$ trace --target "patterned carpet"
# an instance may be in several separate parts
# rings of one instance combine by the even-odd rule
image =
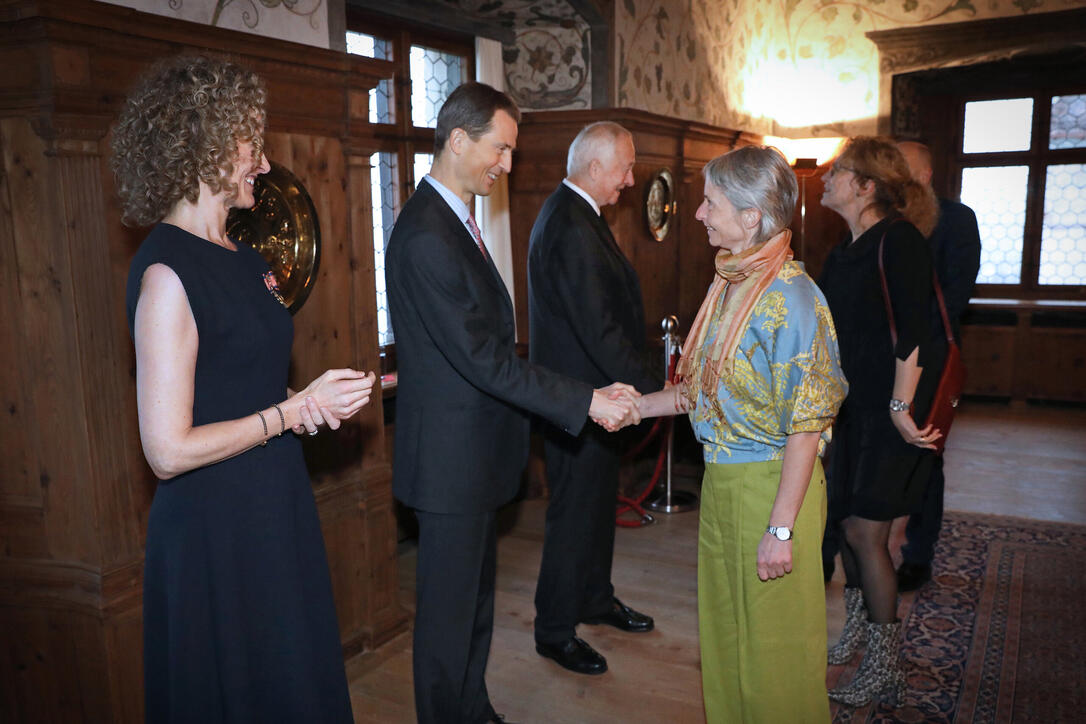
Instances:
[[[976,514],[947,513],[935,560],[935,579],[911,597],[904,597],[899,614],[904,622],[904,654],[909,689],[904,706],[894,709],[879,705],[856,709],[832,706],[833,722],[912,722],[973,723],[1041,722],[1050,723],[1086,721],[1086,631],[1081,610],[1086,597],[1086,527]],[[851,679],[860,656],[847,666],[829,667],[828,686]]]

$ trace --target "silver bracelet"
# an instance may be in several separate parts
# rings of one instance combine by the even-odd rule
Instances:
[[[277,403],[273,403],[273,407],[275,408],[278,413],[281,420],[281,432],[276,436],[281,436],[285,430],[285,417],[282,411]]]
[[[256,411],[261,421],[262,425],[264,438],[259,444],[262,446],[266,446],[267,443],[268,431],[265,418],[260,410]]]
[[[911,403],[902,401],[895,398],[892,398],[889,403],[889,407],[890,411],[897,412],[908,411],[911,407]]]

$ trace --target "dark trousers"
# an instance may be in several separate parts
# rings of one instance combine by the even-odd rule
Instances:
[[[542,560],[535,598],[536,611],[535,637],[538,642],[552,644],[562,642],[574,635],[577,623],[586,618],[603,614],[611,609],[614,593],[610,578],[615,535],[615,511],[618,483],[619,453],[596,438],[595,430],[589,430],[577,438],[549,436],[545,439],[545,458],[550,497],[547,511]]]
[[[903,558],[905,562],[923,566],[930,566],[933,560],[935,546],[940,532],[943,514],[945,481],[942,456],[934,456],[934,462],[920,511],[910,516],[906,528],[906,542],[902,549]]]
[[[477,724],[491,720],[494,715],[484,680],[493,629],[496,552],[495,515],[494,511],[472,514],[441,514],[416,511],[419,527],[417,578],[417,603],[413,648],[413,666],[416,710],[419,724]]]

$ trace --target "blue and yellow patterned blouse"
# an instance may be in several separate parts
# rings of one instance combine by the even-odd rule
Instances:
[[[786,262],[753,310],[750,322],[735,354],[733,374],[722,376],[719,386],[719,403],[725,419],[719,420],[701,392],[690,418],[696,438],[703,444],[705,462],[744,463],[781,459],[787,436],[802,432],[823,432],[818,452],[821,456],[829,439],[829,428],[849,388],[841,369],[836,333],[825,298],[799,262]],[[710,321],[711,333],[720,322],[720,305]]]

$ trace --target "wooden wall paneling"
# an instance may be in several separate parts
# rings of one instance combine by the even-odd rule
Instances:
[[[627,109],[600,109],[585,111],[527,112],[520,126],[517,157],[510,179],[510,190],[516,303],[519,339],[527,341],[528,327],[526,276],[527,246],[531,226],[543,202],[564,176],[568,145],[583,126],[598,120],[614,120],[633,132],[637,156],[635,187],[623,191],[618,203],[603,210],[621,247],[641,278],[646,314],[646,333],[653,344],[660,338],[660,321],[666,315],[677,314],[682,330],[688,329],[712,277],[712,252],[707,250],[703,226],[692,218],[702,196],[700,169],[705,162],[740,143],[757,142],[761,137]],[[652,174],[664,166],[670,169],[677,183],[678,212],[673,227],[663,242],[657,242],[648,230],[644,210],[646,190]]]
[[[962,325],[962,357],[967,371],[965,389],[966,394],[1009,397],[1012,393],[1015,361],[1015,326],[977,325]]]
[[[714,276],[714,261],[716,250],[708,244],[707,233],[703,224],[693,217],[704,196],[704,180],[701,170],[703,163],[686,161],[677,180],[678,186],[678,210],[681,232],[675,239],[680,277],[683,283],[678,290],[677,312],[680,332],[683,336],[687,334]]]
[[[362,518],[368,566],[363,579],[368,617],[362,624],[368,647],[377,647],[407,628],[408,618],[398,599],[399,584],[396,553],[397,533],[391,489],[392,473],[386,447],[386,434],[383,424],[383,397],[377,389],[370,403],[359,417],[362,446],[361,463],[369,484],[363,488],[359,509]],[[371,145],[360,145],[356,142],[347,147],[347,194],[350,219],[350,259],[352,286],[349,299],[353,318],[353,339],[360,368],[380,374],[377,342],[376,283],[374,258],[373,215],[370,192],[370,156],[376,149]]]
[[[30,432],[30,447],[25,454],[35,455],[31,474],[40,482],[45,534],[51,555],[71,560],[99,560],[93,519],[84,514],[95,498],[87,477],[94,474],[88,467],[91,454],[82,416],[84,378],[79,359],[79,329],[77,322],[76,277],[83,272],[74,268],[61,211],[64,205],[56,159],[46,156],[47,146],[25,119],[5,119],[4,125],[4,166],[12,199],[11,209],[22,300],[20,375],[31,391],[31,408],[23,423]]]
[[[1080,402],[1086,401],[1086,387],[1083,382],[1086,377],[1086,327],[1080,317],[1079,328],[1067,328],[1032,326],[1030,347],[1033,353],[1023,357],[1016,374],[1020,375],[1028,397],[1032,399]]]
[[[0,375],[0,402],[18,426],[3,425],[0,476],[0,721],[140,721],[142,717],[141,610],[142,548],[154,483],[140,450],[134,391],[134,358],[123,303],[128,264],[146,231],[122,228],[108,165],[108,127],[131,85],[153,59],[182,52],[201,52],[231,57],[262,74],[269,86],[269,155],[295,171],[308,188],[320,215],[325,247],[319,286],[298,316],[293,381],[304,383],[327,367],[349,364],[369,369],[377,368],[372,259],[360,274],[357,262],[371,245],[369,225],[353,230],[345,146],[373,136],[365,120],[365,92],[388,70],[379,62],[174,20],[88,0],[21,1],[0,16],[0,61],[13,71],[0,76],[0,209],[0,302],[6,302],[0,343],[13,350],[12,361]],[[356,421],[304,443],[327,545],[344,643],[348,651],[363,650],[405,629],[407,619],[399,605],[388,463],[384,454],[380,403],[377,399]],[[359,319],[360,300],[368,294],[371,308]]]
[[[1074,402],[1086,401],[1086,390],[1082,387],[1083,371],[1086,367],[1086,301],[973,299],[963,320],[962,331],[962,351],[967,370],[966,394],[1008,397],[1018,405],[1029,399]]]
[[[800,184],[806,186],[806,223],[801,223],[801,203],[797,200],[797,206],[791,227],[793,232],[792,245],[796,260],[804,263],[806,271],[812,278],[817,279],[831,250],[842,241],[847,230],[847,226],[842,218],[835,212],[822,206],[821,197],[825,187],[822,178],[830,165],[824,164],[811,176],[799,179]]]
[[[32,442],[31,391],[22,374],[29,358],[24,343],[22,298],[18,273],[19,266],[11,214],[13,201],[9,181],[9,173],[0,174],[0,204],[3,208],[3,215],[0,219],[0,303],[10,321],[0,326],[0,349],[5,350],[6,364],[0,366],[0,404],[4,422],[0,427],[0,449],[15,454],[0,455],[0,508],[12,507],[40,513],[41,487]],[[0,122],[0,146],[5,172],[8,167],[6,160],[13,155],[8,129]],[[22,549],[22,544],[15,544],[12,530],[0,528],[0,550]]]

